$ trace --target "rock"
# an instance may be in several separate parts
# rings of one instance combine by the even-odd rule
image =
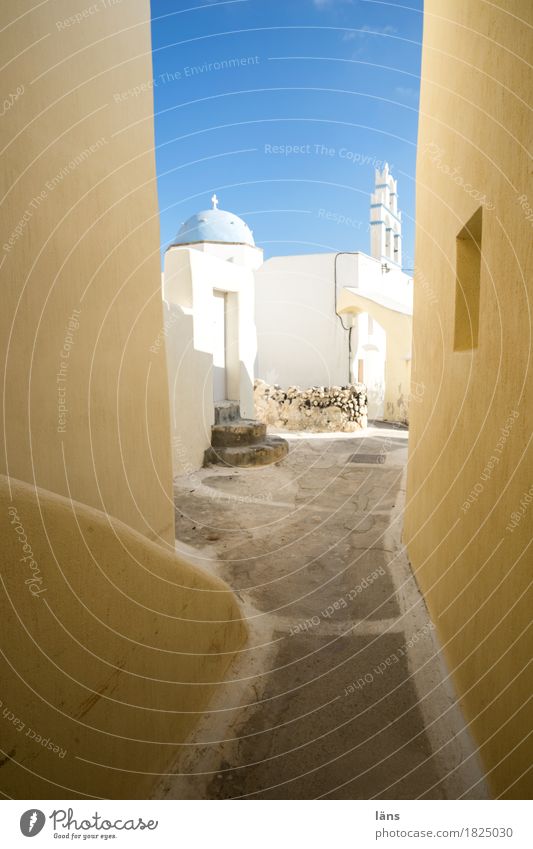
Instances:
[[[284,390],[277,386],[272,387],[258,379],[254,386],[254,392],[257,418],[266,424],[275,427],[290,430],[304,430],[317,432],[340,431],[350,432],[358,428],[366,427],[366,387],[362,384],[355,384],[351,386],[334,386],[330,388],[322,386],[314,386],[305,390],[293,385]]]

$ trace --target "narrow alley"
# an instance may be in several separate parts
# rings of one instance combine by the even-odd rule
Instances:
[[[179,769],[163,778],[157,795],[167,798],[337,798],[487,798],[487,793],[477,759],[440,652],[436,634],[415,581],[401,541],[408,431],[380,424],[353,434],[282,434],[290,440],[290,454],[282,463],[259,469],[234,469],[211,466],[175,482],[177,551],[223,579],[237,594],[249,627],[249,641],[230,666],[226,679],[180,758]]]

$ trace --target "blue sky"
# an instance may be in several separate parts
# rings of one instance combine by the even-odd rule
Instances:
[[[266,256],[344,250],[369,250],[368,216],[375,166],[387,160],[399,182],[399,200],[404,218],[404,267],[412,268],[415,165],[423,0],[406,0],[406,4],[373,0],[236,0],[229,2],[190,0],[152,0],[152,25],[157,173],[163,250],[172,239],[180,224],[193,213],[209,207],[211,195],[216,191],[221,206],[245,218]]]

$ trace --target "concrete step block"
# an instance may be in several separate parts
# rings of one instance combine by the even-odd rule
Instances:
[[[212,435],[211,442],[213,447],[219,447],[242,446],[256,444],[264,440],[266,436],[266,425],[262,422],[251,420],[240,420],[229,423],[214,425],[212,428]]]
[[[212,464],[217,464],[232,467],[254,467],[266,465],[282,460],[288,453],[289,447],[287,441],[279,437],[266,437],[263,441],[256,444],[245,446],[238,446],[210,447],[205,453],[205,465]]]
[[[215,403],[215,425],[230,423],[230,422],[240,420],[240,407],[238,401],[223,401]]]

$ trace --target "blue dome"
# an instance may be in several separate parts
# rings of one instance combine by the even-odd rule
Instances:
[[[212,208],[198,213],[190,217],[180,228],[172,245],[183,245],[201,242],[230,243],[244,244],[255,247],[255,243],[252,232],[248,226],[243,220],[233,213],[215,208]]]

